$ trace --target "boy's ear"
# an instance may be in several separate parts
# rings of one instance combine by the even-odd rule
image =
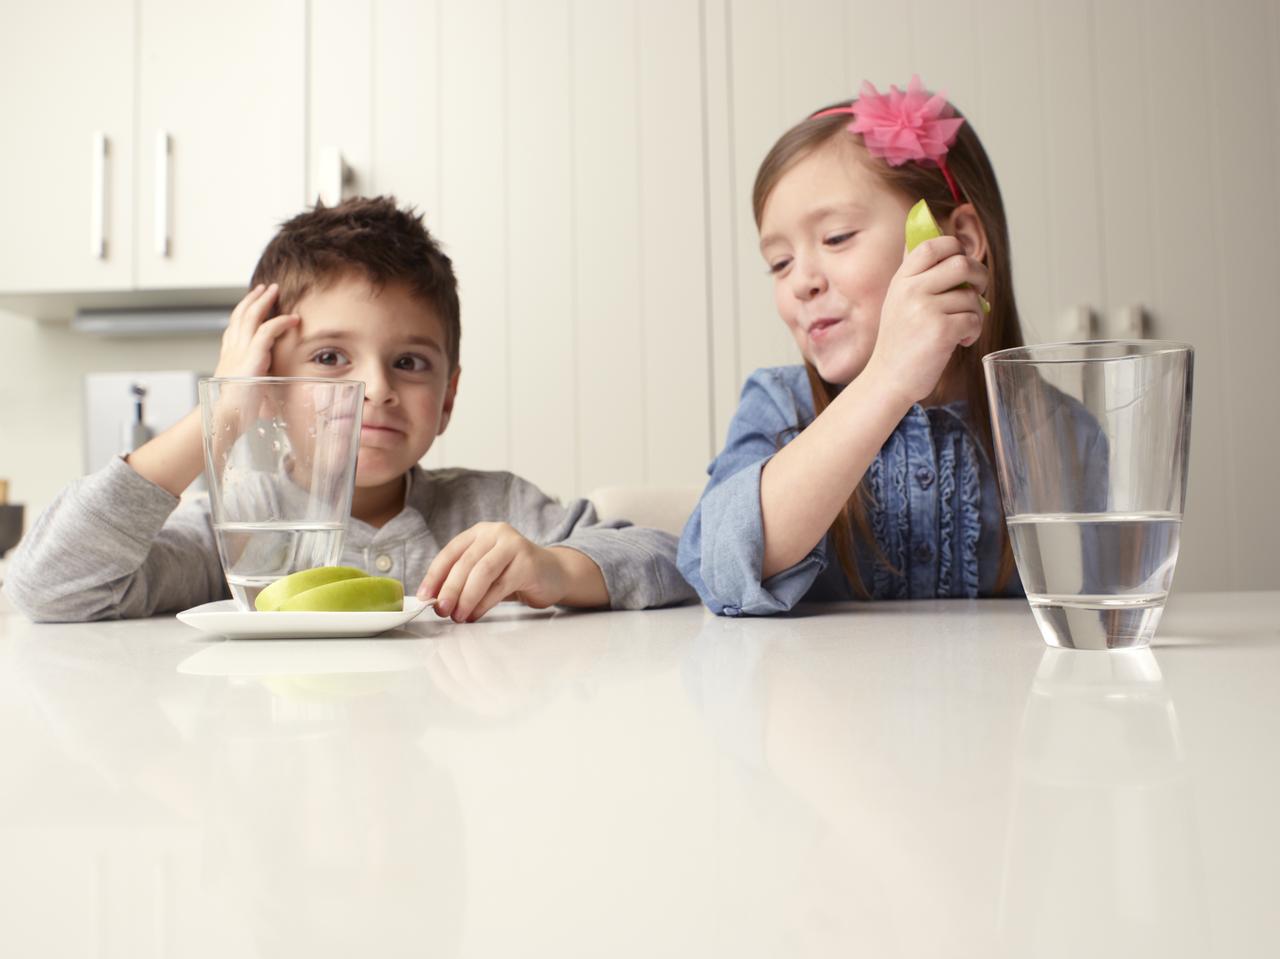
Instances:
[[[985,263],[988,250],[987,236],[981,220],[972,204],[966,203],[956,208],[948,218],[946,232],[960,239],[966,254],[974,259]]]
[[[457,367],[451,374],[444,397],[442,408],[442,414],[437,435],[443,434],[450,421],[455,402],[461,368]]]

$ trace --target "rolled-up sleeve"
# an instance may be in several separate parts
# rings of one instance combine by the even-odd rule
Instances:
[[[693,600],[693,591],[677,569],[675,561],[677,539],[668,532],[633,525],[624,520],[599,521],[589,500],[579,499],[563,506],[530,483],[511,474],[509,480],[507,509],[510,523],[523,535],[540,545],[569,547],[585,555],[598,566],[604,579],[612,609],[644,609]]]
[[[724,615],[765,615],[790,610],[805,596],[828,564],[829,537],[824,537],[801,561],[762,581],[764,539],[760,495],[762,470],[778,449],[796,435],[798,425],[808,418],[800,407],[793,388],[776,369],[759,370],[746,381],[724,448],[708,469],[710,480],[682,535],[678,552],[679,569],[712,612]]]

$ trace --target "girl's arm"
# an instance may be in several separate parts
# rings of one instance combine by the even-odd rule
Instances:
[[[764,553],[761,574],[766,579],[798,563],[820,541],[865,474],[880,449],[912,405],[869,370],[846,387],[821,415],[766,463],[761,476],[760,501],[764,533]]]

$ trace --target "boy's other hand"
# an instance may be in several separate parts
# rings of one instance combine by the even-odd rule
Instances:
[[[278,284],[266,286],[259,284],[247,293],[232,312],[221,342],[221,352],[214,375],[219,377],[242,376],[266,376],[271,368],[272,352],[278,338],[300,321],[296,314],[284,314],[268,318],[278,295]]]
[[[570,549],[540,547],[528,540],[507,523],[479,523],[455,536],[432,561],[416,595],[423,599],[437,598],[436,613],[460,623],[476,621],[505,598],[513,597],[528,606],[540,609],[561,602],[571,590],[574,576],[573,559],[565,554],[582,555]]]

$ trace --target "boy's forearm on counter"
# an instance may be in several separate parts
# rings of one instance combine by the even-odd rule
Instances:
[[[566,573],[567,587],[565,594],[559,601],[558,605],[577,608],[600,608],[610,606],[610,597],[602,571],[595,561],[580,551],[571,547],[557,546],[550,548]]]
[[[125,460],[139,475],[176,496],[180,496],[203,470],[203,428],[198,407],[169,428],[129,454]]]

